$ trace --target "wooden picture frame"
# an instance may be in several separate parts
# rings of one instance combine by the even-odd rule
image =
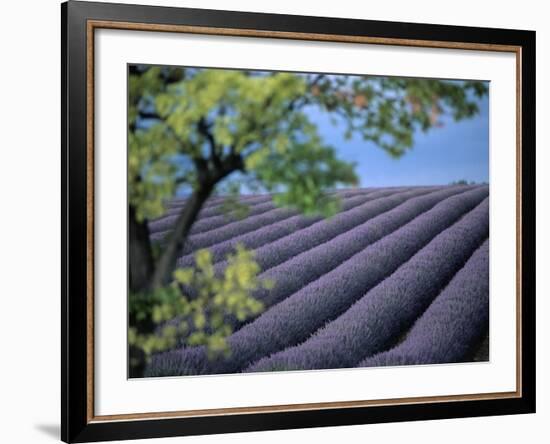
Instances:
[[[527,31],[267,14],[70,1],[62,4],[62,253],[62,441],[80,442],[283,429],[527,413],[535,413],[535,32]],[[127,414],[96,415],[94,409],[94,189],[94,82],[94,33],[99,29],[208,35],[275,39],[404,46],[416,48],[463,49],[485,52],[507,52],[516,56],[516,171],[509,171],[509,180],[516,181],[516,267],[517,277],[516,300],[516,390],[505,392],[370,400],[278,405]]]

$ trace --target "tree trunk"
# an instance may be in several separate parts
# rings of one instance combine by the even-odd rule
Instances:
[[[213,185],[207,184],[203,184],[199,189],[193,192],[179,216],[173,230],[170,234],[169,240],[156,266],[150,285],[150,289],[156,289],[168,284],[171,280],[172,273],[175,267],[178,253],[181,249],[198,214],[204,203],[210,195],[213,189]]]
[[[136,210],[134,206],[130,205],[128,214],[129,220],[129,286],[131,291],[136,292],[143,291],[148,287],[154,272],[154,261],[152,251],[148,226],[146,221],[138,222],[136,215]]]

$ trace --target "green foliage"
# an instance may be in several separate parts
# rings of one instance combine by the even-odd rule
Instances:
[[[247,205],[240,202],[240,182],[234,181],[227,184],[225,188],[225,193],[223,201],[221,208],[222,213],[226,215],[228,219],[242,219],[249,215],[249,208]]]
[[[341,161],[336,156],[334,148],[324,144],[317,133],[317,129],[302,112],[289,111],[286,115],[284,125],[273,138],[267,139],[246,159],[245,164],[251,175],[269,191],[278,192],[274,197],[275,205],[295,207],[305,214],[319,213],[329,217],[338,211],[339,203],[336,197],[328,196],[325,191],[339,184],[356,185],[358,181],[353,164]]]
[[[129,177],[130,201],[137,209],[138,218],[142,220],[159,216],[163,210],[163,203],[174,191],[176,186],[182,183],[194,189],[200,187],[200,179],[194,163],[198,159],[224,159],[231,155],[244,159],[244,172],[263,185],[264,189],[281,191],[286,194],[278,203],[292,205],[308,213],[315,211],[329,214],[335,212],[336,204],[327,198],[319,199],[323,188],[356,183],[357,179],[353,172],[353,166],[339,160],[331,153],[333,149],[322,144],[315,127],[307,118],[302,108],[292,106],[307,93],[307,84],[303,76],[287,73],[275,73],[268,75],[257,75],[244,71],[218,70],[182,70],[180,81],[162,83],[163,72],[157,68],[143,68],[143,72],[130,76],[130,103],[137,103],[136,107],[149,115],[152,109],[157,117],[154,124],[147,128],[130,128],[129,143]],[[294,169],[297,174],[274,175],[269,169],[270,162],[277,162],[277,171],[290,171]],[[177,155],[186,157],[187,162],[174,162]],[[235,203],[236,199],[228,199],[228,206]],[[147,77],[142,82],[133,78]],[[182,171],[182,164],[190,166]],[[303,177],[310,177],[306,184]]]
[[[353,166],[336,158],[334,148],[323,143],[314,124],[307,119],[308,110],[315,107],[328,113],[341,124],[347,137],[358,136],[375,143],[393,157],[402,156],[413,144],[413,136],[416,129],[428,130],[441,125],[441,116],[446,114],[458,120],[473,116],[478,110],[476,99],[488,93],[486,83],[473,81],[455,82],[433,79],[334,75],[189,68],[168,68],[137,66],[131,72],[129,78],[129,175],[130,203],[136,207],[139,220],[160,216],[164,208],[162,203],[171,196],[180,184],[194,190],[201,186],[201,179],[197,166],[202,158],[209,169],[234,155],[243,159],[243,175],[226,179],[239,185],[242,181],[254,182],[258,188],[279,193],[275,203],[295,207],[306,213],[316,212],[329,215],[336,211],[338,203],[323,195],[323,190],[341,185],[354,185],[357,181]],[[226,210],[242,217],[245,212],[233,197],[227,200]],[[148,118],[153,118],[146,127],[138,124]]]
[[[154,67],[139,67],[129,74],[128,126],[128,179],[129,201],[136,209],[136,216],[139,221],[160,216],[164,211],[164,201],[172,197],[175,191],[178,178],[185,173],[172,161],[179,148],[174,139],[168,136],[164,125],[156,120],[148,127],[139,127],[140,113],[154,109],[154,97],[166,90],[166,83],[170,80],[181,78],[182,72],[178,69]]]
[[[129,203],[135,207],[138,220],[150,219],[162,215],[165,209],[163,202],[174,195],[176,186],[176,180],[178,172],[176,165],[168,159],[176,153],[176,147],[174,143],[163,136],[163,129],[160,124],[156,124],[147,130],[139,130],[129,133],[128,140],[128,169],[129,191]]]
[[[442,125],[440,117],[447,114],[458,120],[470,117],[478,112],[477,99],[486,94],[488,90],[485,83],[471,81],[461,82],[432,79],[358,76],[356,77],[317,75],[306,102],[319,105],[334,116],[346,127],[345,134],[349,138],[355,134],[378,145],[393,157],[401,157],[413,144],[413,136],[416,129],[426,130]]]
[[[192,268],[180,268],[174,271],[174,281],[170,285],[151,292],[130,294],[129,303],[130,322],[128,335],[129,345],[141,350],[147,360],[153,353],[168,350],[183,342],[189,345],[205,345],[210,355],[226,354],[230,352],[225,339],[232,331],[230,325],[224,322],[227,316],[233,316],[242,321],[259,314],[264,308],[262,303],[251,296],[252,292],[260,287],[271,288],[272,284],[269,280],[261,280],[257,277],[260,271],[252,252],[239,245],[234,253],[228,255],[226,267],[222,276],[216,276],[210,252],[205,249],[197,251],[195,258],[196,265]],[[185,290],[193,288],[193,297]]]
[[[454,181],[449,184],[452,185],[476,185],[474,184],[477,182],[473,181],[468,182],[468,181],[464,179],[459,179],[461,180]]]

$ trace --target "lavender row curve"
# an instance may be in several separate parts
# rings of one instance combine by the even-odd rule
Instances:
[[[201,248],[205,248],[242,234],[252,231],[261,227],[267,225],[289,218],[296,214],[296,210],[288,208],[276,208],[255,217],[229,223],[216,229],[206,232],[195,234],[188,237],[182,252],[183,255],[188,254]],[[171,231],[164,231],[151,234],[151,239],[155,241],[160,241]]]
[[[242,221],[247,218],[258,215],[277,208],[273,200],[267,201],[248,206],[248,214],[243,218],[236,218],[226,214],[221,214],[205,217],[201,215],[193,225],[190,232],[192,234],[197,234],[209,231],[220,227],[232,222]],[[163,217],[149,223],[149,227],[150,233],[165,236],[171,230],[179,215],[180,208],[174,214]],[[341,199],[345,199],[355,197],[365,196],[375,191],[364,189],[359,190],[353,190],[354,192],[349,191],[345,193],[337,193]]]
[[[253,295],[268,307],[300,288],[323,273],[338,265],[369,242],[373,242],[385,234],[378,228],[371,233],[365,234],[366,229],[359,232],[356,239],[351,239],[351,244],[340,248],[336,245],[325,246],[320,257],[313,257],[316,267],[307,267],[312,258],[304,252],[327,240],[328,234],[332,239],[346,229],[352,229],[416,196],[429,193],[432,188],[424,189],[419,188],[412,192],[398,193],[394,191],[380,191],[364,196],[356,196],[343,201],[350,206],[355,206],[352,210],[338,214],[345,217],[335,226],[339,228],[338,233],[323,229],[323,224],[316,224],[320,230],[310,238],[301,236],[290,242],[287,254],[291,255],[297,246],[303,249],[287,267],[283,264],[264,273],[259,277],[271,279],[277,283],[276,288],[271,290],[257,290]],[[242,243],[250,249],[261,245],[284,230],[293,234],[300,232],[297,225],[306,222],[310,225],[315,221],[299,215],[215,245],[209,249],[215,260],[225,259],[226,254],[234,250],[236,243]],[[383,219],[381,223],[386,230],[396,225],[401,220],[403,225],[427,207],[415,203],[411,212],[403,212],[402,216],[407,219],[399,218],[391,220],[389,224]],[[461,188],[451,191],[446,187],[443,192],[422,203],[431,206],[448,196],[465,190]],[[178,267],[192,266],[194,262],[194,254],[189,254],[178,260]],[[244,323],[233,316],[228,316],[224,321],[236,330]],[[215,272],[222,275],[227,265],[227,261],[215,263]],[[269,259],[271,248],[264,248],[265,256],[256,259],[260,266],[265,263],[262,259]],[[301,267],[303,273],[297,281],[292,269]],[[339,251],[339,255],[331,253],[332,249]],[[193,288],[187,290],[193,293]],[[394,195],[398,199],[391,199]],[[364,205],[370,203],[377,205]]]
[[[239,202],[247,204],[253,204],[264,203],[273,199],[274,193],[267,193],[265,194],[243,195],[239,196]],[[336,194],[342,197],[346,197],[355,195],[374,190],[374,188],[353,188],[349,189],[342,189],[328,192],[327,194]],[[204,204],[203,208],[209,208],[221,205],[228,196],[211,196]],[[177,198],[166,202],[167,209],[180,209],[187,203],[187,198]]]
[[[192,234],[196,234],[208,231],[239,220],[243,220],[248,217],[261,214],[274,209],[275,206],[272,200],[249,207],[247,216],[241,219],[233,217],[228,214],[222,214],[206,217],[198,218],[192,227],[190,233]],[[149,230],[151,234],[166,232],[170,231],[173,227],[180,214],[179,211],[175,214],[169,215],[161,219],[158,219],[149,223]]]
[[[321,220],[327,220],[320,216],[309,216],[297,215],[292,217],[220,243],[209,248],[215,263],[215,270],[216,274],[222,274],[228,264],[225,260],[228,253],[233,252],[237,244],[242,244],[251,250],[283,237],[297,232]],[[394,187],[390,188],[381,188],[376,191],[368,193],[348,193],[349,198],[343,200],[340,215],[362,205],[363,211],[357,215],[361,218],[355,223],[359,223],[369,216],[369,210],[364,214],[366,208],[362,204],[371,201],[385,199],[389,196],[397,194],[401,189],[410,189],[410,187],[401,188]],[[194,254],[188,254],[178,259],[177,267],[189,267],[194,265],[195,259]],[[235,329],[243,324],[234,317],[228,317],[225,321]],[[404,192],[401,201],[419,193]],[[385,205],[379,208],[380,213],[386,209]],[[322,237],[318,239],[318,243],[322,241]],[[193,288],[187,290],[193,293]],[[422,193],[429,193],[425,189]]]
[[[393,194],[384,198],[378,193],[378,199],[369,201],[348,211],[336,215],[329,219],[320,221],[304,229],[259,247],[255,252],[255,260],[264,272],[281,264],[288,260],[332,239],[341,234],[356,227],[374,217],[391,210],[409,199],[426,194],[434,190],[431,188],[415,188],[415,189]],[[227,264],[221,261],[216,268],[217,272],[222,271]]]
[[[200,220],[212,217],[224,215],[223,208],[223,199],[221,197],[218,202],[214,203],[204,204],[198,215],[197,220]],[[260,195],[262,196],[244,196],[239,199],[241,203],[246,205],[251,208],[255,206],[267,203],[272,201],[271,196]],[[184,207],[184,204],[177,206],[168,208],[166,212],[161,216],[150,221],[151,224],[159,222],[168,219],[175,221],[174,218],[178,216]]]
[[[239,197],[242,202],[251,203],[255,203],[264,202],[272,199],[273,195],[271,194],[255,194],[251,195],[243,195]],[[205,208],[207,208],[215,205],[219,205],[223,203],[227,196],[210,196],[205,203]],[[168,208],[180,208],[184,206],[189,198],[177,198],[170,201],[166,204]]]
[[[220,202],[203,207],[198,216],[197,221],[192,228],[192,232],[197,233],[209,230],[217,227],[212,226],[216,223],[213,219],[217,217],[218,226],[226,224],[231,220],[222,210],[223,198],[218,198]],[[241,203],[247,205],[249,209],[248,217],[255,214],[259,214],[276,207],[272,200],[273,195],[262,195],[260,196],[243,196],[239,199]],[[168,209],[164,215],[149,222],[150,233],[155,233],[169,230],[177,219],[182,209],[182,205]],[[329,194],[336,194],[343,199],[350,197],[372,193],[376,189],[368,188],[363,188],[359,189],[348,189],[335,192]],[[198,225],[209,220],[210,227],[200,228]],[[390,188],[397,190],[397,187]]]
[[[265,307],[270,307],[286,297],[337,266],[370,244],[403,225],[444,199],[473,187],[445,187],[436,191],[432,188],[416,189],[412,192],[396,193],[387,197],[379,197],[388,191],[370,194],[377,198],[340,215],[328,229],[324,226],[327,222],[315,224],[316,230],[311,232],[311,236],[295,235],[307,230],[295,232],[287,239],[281,239],[287,256],[279,255],[278,258],[282,263],[266,270],[259,277],[263,279],[269,279],[276,283],[272,290],[260,289],[254,293],[254,297],[262,301]],[[270,229],[278,223],[252,233],[214,246],[209,250],[219,256],[232,250],[238,240],[244,241],[245,236],[258,234],[251,240],[260,242],[272,233]],[[255,259],[260,266],[271,265],[274,242],[256,251]],[[236,330],[244,323],[229,315],[224,322]],[[185,263],[180,259],[177,266],[192,266],[194,259],[194,255],[187,255]],[[215,264],[215,272],[221,275],[227,265],[226,261]],[[219,246],[228,247],[221,251],[217,250]],[[249,243],[245,243],[250,248],[254,247]],[[295,218],[290,218],[280,224]]]
[[[268,242],[296,233],[317,221],[321,220],[327,221],[321,217],[307,217],[299,215],[228,240],[209,248],[215,263],[215,271],[218,275],[223,273],[227,265],[225,259],[228,253],[233,252],[236,245],[240,243],[251,249],[259,247]],[[394,207],[406,200],[421,193],[428,193],[430,190],[420,190],[412,192],[396,193],[400,190],[392,187],[391,191],[384,189],[368,194],[351,197],[343,201],[342,211],[339,215],[349,215],[344,220],[348,223],[354,220],[356,225],[385,211],[390,207]],[[177,267],[186,267],[193,266],[195,259],[193,254],[189,254],[178,259]],[[231,325],[234,330],[240,327],[243,323],[233,316],[229,316],[225,319],[225,323]],[[264,292],[258,291],[255,296],[262,300],[268,306],[278,299],[274,298],[265,299]],[[321,243],[331,231],[323,231],[324,236],[312,237],[317,244]],[[398,201],[391,200],[386,196],[391,196],[400,194]],[[376,207],[361,205],[367,202],[378,203]],[[350,228],[349,224],[341,224],[340,229]],[[360,206],[360,212],[348,211]],[[261,267],[264,261],[256,259]],[[310,246],[302,242],[302,247]],[[269,259],[269,248],[266,253]],[[303,241],[308,238],[299,237]],[[193,293],[193,288],[187,290]]]
[[[306,216],[299,214],[294,216],[272,224],[258,228],[258,229],[230,239],[212,246],[210,250],[213,256],[215,262],[225,261],[216,267],[217,272],[223,272],[226,266],[225,259],[228,253],[233,252],[237,244],[240,243],[250,249],[256,249],[277,240],[296,233],[303,233],[303,230],[314,224],[318,226],[328,221],[321,216]],[[341,210],[335,218],[341,218],[347,216],[351,219],[356,212],[352,213],[351,210],[360,206],[363,207],[366,202],[370,202],[380,198],[390,196],[397,192],[393,191],[382,190],[374,192],[361,194],[346,198],[342,202]],[[267,248],[255,254],[256,260],[262,269],[267,269],[266,264],[270,255],[271,248]],[[182,257],[178,260],[178,266],[191,266],[194,262],[194,254],[189,254]],[[306,237],[300,236],[301,240]]]
[[[188,201],[188,197],[178,197],[180,198],[175,198],[165,201],[164,205],[167,210],[178,208],[179,209],[185,205]],[[218,205],[222,199],[221,197],[217,196],[209,196],[204,203],[203,208],[209,208]]]
[[[268,306],[273,305],[343,263],[354,255],[380,239],[398,229],[443,200],[464,190],[455,188],[447,188],[442,190],[415,197],[409,200],[403,199],[400,205],[394,202],[392,206],[385,206],[390,204],[391,198],[382,199],[376,207],[370,207],[371,211],[364,209],[361,216],[367,220],[353,228],[342,230],[339,235],[310,249],[302,249],[301,253],[274,267],[260,274],[260,278],[272,280],[275,284],[274,288],[270,290],[261,289],[255,292],[254,296]]]
[[[390,347],[401,334],[408,329],[430,304],[487,237],[489,228],[488,198],[453,225],[438,235],[391,275],[369,291],[343,314],[319,330],[303,343],[262,359],[247,369],[247,371],[265,371],[287,369],[297,370],[354,367],[366,356],[370,356]]]
[[[488,329],[489,315],[489,243],[487,239],[417,321],[402,343],[390,350],[377,354],[362,361],[359,366],[407,365],[461,362],[484,335]]]
[[[295,215],[299,212],[292,208],[275,208],[257,216],[238,221],[231,222],[220,227],[209,231],[189,236],[183,248],[182,254],[188,254],[200,248],[205,248],[242,234],[255,230],[259,228],[288,218]],[[155,241],[161,241],[169,231],[164,231],[151,234],[151,239]]]
[[[434,237],[479,203],[488,193],[487,187],[480,187],[447,199],[392,233],[371,245],[317,280],[312,282],[262,314],[257,319],[238,330],[227,339],[232,353],[229,358],[222,357],[209,361],[205,347],[181,348],[154,356],[146,371],[148,376],[233,373],[241,370],[261,358],[303,341],[316,330],[345,311],[358,299],[407,260]]]
[[[340,229],[336,232],[325,229],[322,223],[315,224],[318,228],[311,237],[291,235],[287,253],[290,262],[284,262],[285,257],[277,256],[284,263],[272,268],[261,274],[260,278],[267,278],[276,282],[276,288],[269,290],[257,290],[253,295],[268,307],[278,302],[286,296],[302,287],[320,275],[347,259],[369,243],[376,241],[392,228],[396,228],[400,222],[404,224],[422,212],[445,198],[464,190],[458,187],[452,191],[447,187],[440,193],[430,193],[428,198],[418,202],[413,198],[423,194],[428,194],[431,189],[419,189],[412,192],[396,193],[387,198],[388,191],[374,193],[368,196],[374,196],[370,203],[375,205],[361,205],[352,210],[338,214],[344,217],[333,226]],[[272,228],[280,225],[284,229],[291,229],[292,234],[303,232],[290,226],[290,221],[302,222],[308,220],[302,216],[294,217],[216,245],[209,249],[217,260],[231,251],[238,242],[244,243],[249,248],[254,248],[254,242],[264,242],[271,236],[279,231]],[[356,227],[396,207],[411,198],[410,211],[403,211],[392,219],[393,212],[386,218],[380,219],[378,224],[371,230],[371,225],[360,229]],[[261,256],[255,255],[256,260],[261,266],[271,259],[270,253],[272,250],[268,244],[265,248],[259,249]],[[193,254],[182,257],[178,262],[178,266],[192,266],[194,262]],[[224,320],[236,330],[244,323],[231,315]],[[227,261],[215,263],[215,273],[222,274],[227,265]],[[355,238],[348,236],[338,236],[349,229],[358,231]],[[313,249],[322,243],[321,254],[307,254],[307,250]],[[335,240],[347,241],[349,245],[336,245]],[[298,246],[300,252],[292,259],[293,253]],[[356,200],[359,196],[344,201],[348,203]],[[299,269],[301,273],[298,278],[294,269]],[[223,250],[217,249],[223,246]],[[191,293],[194,289],[188,289]]]

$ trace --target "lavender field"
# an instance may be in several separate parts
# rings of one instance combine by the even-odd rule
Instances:
[[[274,282],[274,287],[257,290],[253,296],[263,303],[264,309],[257,317],[243,321],[227,318],[234,331],[227,339],[231,355],[212,358],[204,346],[185,346],[154,355],[145,372],[148,377],[275,371],[450,363],[488,360],[489,301],[489,191],[488,185],[451,185],[443,186],[348,189],[337,192],[341,199],[341,209],[334,217],[305,216],[289,208],[276,208],[270,195],[244,196],[240,199],[249,206],[248,216],[233,220],[222,212],[223,197],[213,197],[204,205],[178,260],[178,266],[193,266],[194,251],[208,247],[219,273],[226,267],[225,258],[239,244],[255,251],[255,259],[261,269],[260,277]],[[184,200],[173,200],[164,216],[149,223],[151,238],[160,243],[170,231]]]

